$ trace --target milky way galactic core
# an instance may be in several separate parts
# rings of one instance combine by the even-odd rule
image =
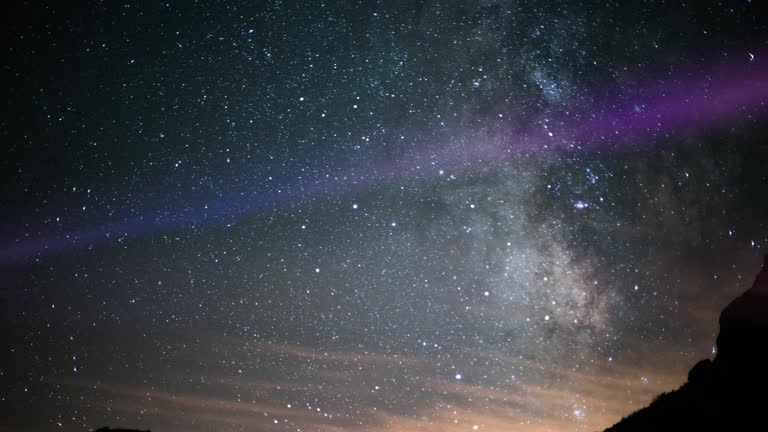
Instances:
[[[2,209],[0,213],[0,348],[0,431],[89,431],[105,425],[164,431],[599,431],[683,382],[695,361],[713,355],[719,310],[750,285],[768,245],[768,148],[765,137],[768,102],[766,10],[750,1],[663,2],[375,1],[223,2],[24,3],[3,28],[6,53],[0,71],[7,85],[2,121]]]

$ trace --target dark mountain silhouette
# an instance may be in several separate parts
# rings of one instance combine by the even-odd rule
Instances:
[[[701,360],[689,372],[687,382],[677,390],[659,395],[648,407],[638,410],[605,431],[608,432],[653,431],[768,430],[767,412],[768,404],[768,255],[766,255],[764,265],[751,288],[730,303],[720,314],[720,332],[717,338],[717,353],[714,360]]]

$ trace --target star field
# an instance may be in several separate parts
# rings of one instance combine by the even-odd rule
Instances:
[[[85,2],[74,5],[20,2],[3,27],[5,103],[0,129],[3,144],[0,226],[0,431],[89,431],[105,425],[164,431],[595,431],[609,426],[659,393],[679,386],[696,360],[713,355],[719,309],[749,286],[768,245],[768,150],[765,139],[768,87],[766,12],[750,1],[650,2],[376,1]]]

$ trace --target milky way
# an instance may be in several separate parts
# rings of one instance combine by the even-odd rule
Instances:
[[[1,73],[8,84],[2,126],[4,191],[0,230],[2,353],[0,357],[0,430],[90,430],[106,425],[166,431],[196,430],[375,431],[523,431],[600,430],[682,382],[689,367],[713,353],[719,309],[751,283],[768,241],[768,150],[764,137],[768,98],[766,14],[750,2],[607,4],[600,2],[263,2],[57,5],[27,5],[4,27],[7,54]]]

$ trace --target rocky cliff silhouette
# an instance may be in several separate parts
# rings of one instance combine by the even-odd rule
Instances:
[[[768,255],[766,255],[764,264],[752,287],[729,304],[720,315],[720,332],[717,338],[717,353],[714,360],[702,360],[689,371],[687,382],[677,390],[659,395],[648,407],[638,410],[605,431],[608,432],[653,431],[768,430]]]

